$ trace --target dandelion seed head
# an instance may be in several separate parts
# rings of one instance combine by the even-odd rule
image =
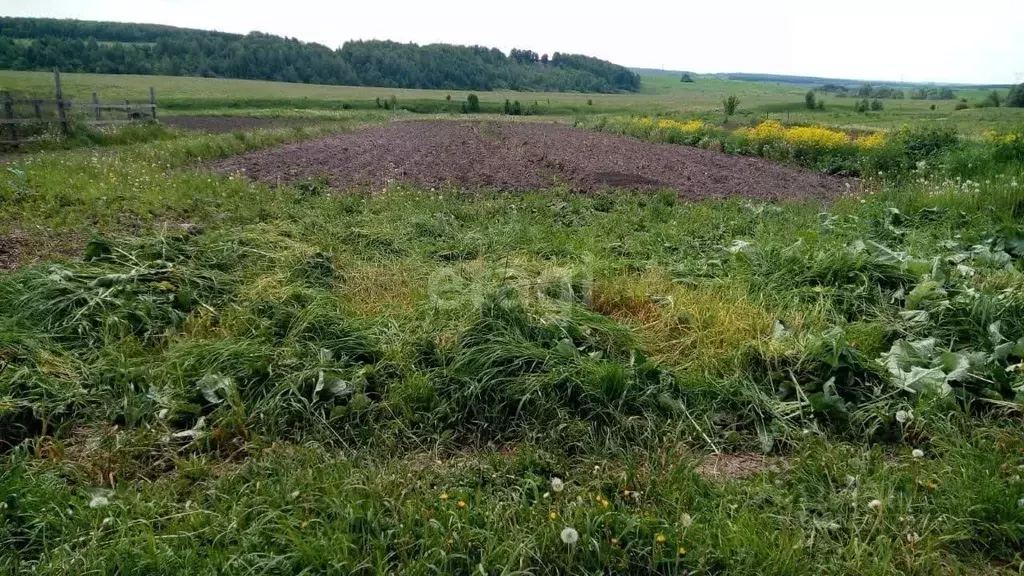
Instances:
[[[554,492],[558,493],[564,491],[564,483],[561,478],[556,477],[551,478],[551,487]]]
[[[574,528],[570,527],[566,527],[561,530],[560,536],[561,540],[566,544],[571,546],[577,543],[579,538],[579,534]]]
[[[878,499],[872,499],[868,504],[869,508],[873,509],[874,510],[878,510],[882,506],[882,502]]]
[[[915,458],[923,458],[924,454],[923,450],[919,449],[914,449],[912,452],[912,457]]]

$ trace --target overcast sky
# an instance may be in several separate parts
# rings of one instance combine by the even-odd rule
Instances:
[[[518,0],[500,2],[481,0],[270,0],[0,0],[0,15],[142,22],[242,33],[257,30],[337,47],[351,39],[387,39],[403,42],[493,45],[505,51],[515,47],[532,49],[542,54],[556,51],[589,54],[628,66],[709,72],[755,72],[867,79],[978,83],[1024,82],[1024,0],[988,0],[977,2],[934,0],[753,0],[684,1]]]

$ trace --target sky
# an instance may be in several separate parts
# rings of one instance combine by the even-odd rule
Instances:
[[[509,50],[514,47],[545,53],[564,52],[591,55],[627,66],[692,71],[700,73],[729,72],[769,73],[876,80],[949,83],[1024,83],[1024,0],[987,0],[979,4],[957,0],[739,0],[724,1],[650,0],[518,0],[502,2],[455,0],[432,1],[418,0],[0,0],[0,15],[140,22],[241,33],[260,31],[338,47],[352,39],[385,39],[399,42],[473,44]]]

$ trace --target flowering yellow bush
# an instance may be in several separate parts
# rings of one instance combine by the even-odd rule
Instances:
[[[787,131],[785,127],[779,122],[775,120],[766,120],[753,128],[745,129],[740,129],[745,136],[756,141],[770,141],[783,139]]]
[[[854,142],[857,147],[864,150],[873,150],[883,147],[886,143],[886,136],[884,132],[876,132],[858,137]]]
[[[703,121],[698,119],[685,122],[665,119],[660,121],[658,124],[658,129],[667,130],[671,129],[678,130],[685,132],[698,132],[705,129],[706,125]]]
[[[983,132],[983,137],[986,141],[997,144],[1007,144],[1012,145],[1018,143],[1018,141],[1024,142],[1024,135],[1017,133],[1009,133],[1003,134],[990,129]]]
[[[794,146],[809,148],[826,149],[839,148],[849,143],[849,137],[843,132],[830,130],[825,128],[815,127],[794,127],[786,130],[784,137],[785,141]]]

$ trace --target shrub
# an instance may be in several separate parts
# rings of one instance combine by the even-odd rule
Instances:
[[[471,93],[467,97],[466,106],[465,110],[469,113],[478,113],[480,110],[480,104],[479,99],[477,95]]]
[[[1001,104],[1001,99],[999,94],[997,90],[992,90],[985,98],[983,102],[987,107],[999,107]]]
[[[968,104],[967,104],[963,102],[959,102],[955,105],[954,109],[957,111],[963,110],[969,108]]]
[[[873,99],[870,104],[870,109],[873,111],[882,111],[884,108],[883,103],[878,99]]]
[[[731,95],[723,100],[723,109],[726,115],[726,121],[730,116],[734,115],[740,103],[740,101],[737,96]]]
[[[593,104],[593,100],[592,99],[588,99],[587,101],[587,105],[590,106],[594,105]]]
[[[1024,82],[1011,88],[1007,97],[1005,105],[1009,107],[1024,107]]]
[[[814,91],[810,89],[805,95],[805,105],[807,109],[814,110],[816,107],[816,97]]]

